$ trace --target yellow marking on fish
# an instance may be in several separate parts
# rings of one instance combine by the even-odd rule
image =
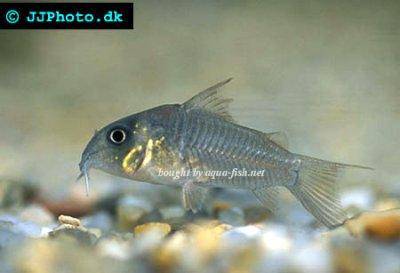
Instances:
[[[116,155],[114,159],[117,160],[120,158],[117,156]]]
[[[155,143],[155,145],[160,146],[165,139],[165,138],[163,135],[161,138],[156,140]]]
[[[125,157],[122,163],[122,167],[125,172],[129,174],[135,172],[138,167],[138,163],[139,158],[138,154],[142,151],[143,148],[142,145],[138,145],[130,150],[130,151]]]
[[[149,139],[149,141],[147,143],[145,155],[143,162],[144,167],[145,166],[151,161],[152,157],[153,150],[152,152],[154,145],[154,141],[151,139]]]

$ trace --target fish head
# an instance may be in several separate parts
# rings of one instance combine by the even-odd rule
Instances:
[[[138,180],[136,174],[143,164],[151,159],[150,152],[155,145],[164,139],[165,128],[173,115],[179,107],[179,105],[164,105],[135,114],[121,119],[111,123],[103,128],[97,131],[88,143],[82,154],[79,166],[81,173],[78,178],[85,177],[86,184],[88,189],[89,178],[88,174],[90,169],[97,169],[117,176],[134,179]]]
[[[84,176],[88,181],[88,174],[90,169],[98,169],[113,175],[124,177],[133,175],[139,168],[144,158],[146,138],[143,128],[139,126],[140,123],[137,115],[133,115],[114,122],[95,132],[94,136],[90,140],[83,151],[79,165],[81,173],[79,178]]]

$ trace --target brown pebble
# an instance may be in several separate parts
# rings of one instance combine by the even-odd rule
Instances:
[[[67,196],[62,199],[53,199],[48,195],[44,193],[39,194],[35,200],[35,202],[41,205],[51,212],[55,216],[62,214],[71,216],[76,217],[80,217],[89,214],[93,209],[95,202],[98,201],[98,196],[93,191],[88,198],[85,193],[85,191],[81,185],[75,184],[70,190]]]
[[[366,212],[355,218],[351,219],[346,222],[346,227],[351,234],[356,237],[364,236],[368,238],[380,241],[387,242],[394,242],[400,240],[400,209],[392,209],[392,210],[373,212]]]
[[[374,219],[370,219],[365,226],[365,235],[370,238],[373,239],[387,242],[391,242],[396,241],[400,239],[400,215],[388,215],[386,216],[378,217]]]
[[[231,204],[227,203],[229,202],[219,201],[215,201],[213,205],[213,214],[217,216],[220,212],[228,209],[231,208]]]

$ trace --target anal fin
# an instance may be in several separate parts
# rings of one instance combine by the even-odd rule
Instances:
[[[254,194],[259,201],[269,210],[274,213],[277,213],[279,209],[279,202],[281,194],[284,189],[285,188],[279,187],[269,187],[267,188],[262,188],[254,190],[253,191]]]

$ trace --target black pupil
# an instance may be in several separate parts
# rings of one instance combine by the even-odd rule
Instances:
[[[120,130],[115,130],[114,132],[113,130],[111,137],[114,142],[119,143],[123,141],[124,139],[124,132]]]

